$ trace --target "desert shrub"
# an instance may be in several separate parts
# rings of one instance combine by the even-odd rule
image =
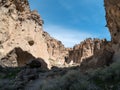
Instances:
[[[80,72],[76,70],[72,70],[70,71],[66,74],[58,78],[46,81],[43,82],[40,86],[40,90],[99,90],[99,87],[95,86],[92,82],[90,82],[88,77],[80,73]]]
[[[47,81],[47,80],[42,81],[42,84],[40,84],[39,89],[42,90],[61,90],[61,88],[57,85],[58,83],[57,79],[54,79],[52,80]]]
[[[43,90],[120,90],[120,63],[116,62],[118,63],[113,63],[111,66],[107,67],[101,68],[94,70],[89,71],[87,74],[84,74],[80,73],[80,71],[76,69],[72,70],[70,70],[65,74],[64,75],[57,78],[47,80],[43,83],[41,85],[40,89]]]
[[[10,79],[10,78],[15,78],[17,76],[18,72],[20,72],[21,69],[20,68],[4,68],[2,70],[1,73],[3,73],[0,75],[0,78],[9,78]],[[3,74],[3,75],[2,75]]]
[[[71,71],[70,71],[61,78],[59,83],[60,87],[64,90],[69,90],[72,85],[77,82],[79,82],[83,80],[86,80],[86,78],[78,72],[74,70],[73,70]]]
[[[98,86],[105,90],[118,90],[120,89],[117,89],[120,81],[120,63],[118,62],[116,63],[114,63],[109,67],[97,69],[98,70],[93,71],[90,73],[89,74],[90,81],[92,81]]]

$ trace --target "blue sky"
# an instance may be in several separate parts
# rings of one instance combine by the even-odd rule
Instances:
[[[103,0],[29,0],[31,9],[34,10],[34,9],[38,11],[41,17],[44,21],[44,31],[46,31],[53,37],[61,41],[67,47],[71,47],[79,43],[85,39],[90,37],[94,38],[98,38],[102,39],[103,38],[108,38],[106,39],[110,40],[110,35],[108,29],[104,26],[106,25],[105,16],[104,5]]]

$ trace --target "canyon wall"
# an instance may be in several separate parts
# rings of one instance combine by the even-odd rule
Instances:
[[[65,60],[65,57],[68,55],[69,49],[65,48],[61,41],[57,40],[52,37],[46,32],[44,32],[43,35],[44,38],[45,36],[45,40],[47,44],[47,48],[49,55],[49,61],[50,61],[52,65],[58,66],[59,64],[59,66],[64,64]]]
[[[43,31],[42,24],[43,26],[43,21],[40,16],[36,10],[32,11],[30,9],[29,5],[28,0],[1,0],[0,3],[0,44],[0,53],[1,65],[10,66],[23,66],[28,62],[33,59],[37,58],[41,58],[45,60],[45,61],[48,65],[48,67],[56,65],[63,65],[65,60],[64,57],[67,55],[68,51],[61,42],[62,41],[59,41],[50,36],[47,32]]]
[[[34,57],[37,58],[39,57],[44,59],[48,65],[49,67],[49,60],[48,62],[49,56],[47,49],[47,45],[43,36],[42,35],[43,32],[42,27],[43,22],[42,22],[41,18],[37,12],[38,11],[30,11],[29,4],[27,0],[0,0],[0,57],[2,58],[13,50],[21,50],[25,51],[29,53]],[[6,67],[7,66],[21,66],[25,65],[26,62],[34,58],[30,58],[23,60],[22,60],[23,54],[20,55],[21,59],[18,59],[22,61],[20,61],[15,60],[11,61],[11,65],[9,64],[5,64],[6,60],[4,59],[2,59]],[[18,62],[20,62],[22,63],[18,65]],[[14,49],[16,48],[21,48],[19,49]],[[28,57],[26,56],[24,55],[24,57]],[[20,54],[19,52],[18,54]],[[16,57],[18,57],[17,55]]]
[[[111,40],[112,45],[112,49],[116,52],[115,53],[113,57],[114,62],[115,61],[119,61],[120,59],[120,0],[104,0],[106,13],[107,26],[109,29],[111,36],[112,42]]]
[[[105,4],[106,15],[107,23],[107,27],[108,27],[111,34],[112,41],[110,42],[109,42],[104,39],[105,40],[93,39],[89,38],[85,40],[79,44],[76,45],[72,48],[65,48],[63,44],[59,41],[50,36],[47,32],[43,31],[42,24],[43,26],[43,21],[40,16],[36,10],[32,11],[30,9],[29,5],[28,0],[0,0],[0,51],[0,65],[8,66],[10,67],[23,66],[29,61],[33,59],[40,58],[42,58],[47,63],[48,67],[53,66],[58,66],[68,64],[79,64],[84,67],[84,66],[87,67],[109,65],[110,62],[120,59],[120,30],[120,13],[119,15],[120,9],[120,1],[118,0],[104,0]]]
[[[81,63],[83,60],[88,58],[96,54],[96,52],[100,50],[102,48],[107,44],[107,42],[104,38],[104,40],[97,39],[93,39],[89,38],[85,40],[79,44],[75,45],[72,50],[69,51],[69,56],[66,61],[68,63],[70,63],[72,61],[75,63]]]

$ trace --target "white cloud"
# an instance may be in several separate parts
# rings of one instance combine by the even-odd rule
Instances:
[[[44,27],[44,30],[48,32],[51,36],[61,41],[62,41],[62,42],[66,47],[70,47],[74,46],[74,45],[79,43],[87,38],[91,37],[95,37],[95,35],[85,32],[82,31],[84,30],[76,30],[68,28],[62,27],[63,26],[52,25],[48,25]]]

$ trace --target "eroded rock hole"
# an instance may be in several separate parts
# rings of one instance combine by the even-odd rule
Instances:
[[[114,36],[118,35],[116,34],[115,32]]]
[[[34,42],[35,41],[32,40],[28,41],[28,44],[31,46],[35,45],[34,44]]]
[[[22,31],[25,31],[25,29],[22,29]]]

